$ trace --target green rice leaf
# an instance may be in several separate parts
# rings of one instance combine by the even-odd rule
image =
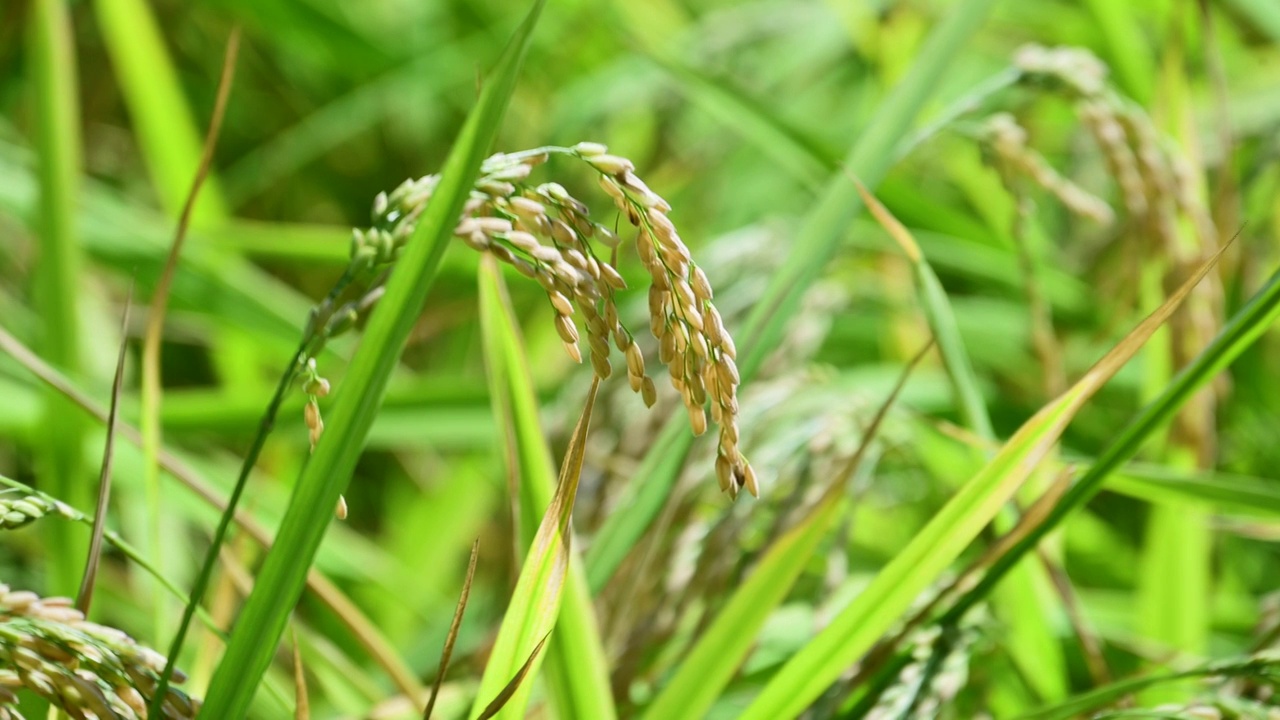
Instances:
[[[483,676],[471,717],[523,717],[532,685],[526,681],[510,689],[511,677],[523,678],[526,673],[536,676],[539,663],[538,650],[555,627],[561,608],[561,593],[569,567],[572,512],[583,462],[586,439],[599,382],[597,377],[593,382],[561,468],[555,492],[537,528]],[[504,353],[491,353],[490,357],[497,360],[495,384],[499,385],[499,405],[507,403],[518,393],[522,405],[528,406],[532,394],[522,392],[511,380],[511,375],[522,374],[527,381],[527,366],[522,363],[512,363],[515,337],[510,321],[510,310],[504,307],[495,259],[487,257],[483,265],[481,287],[487,347],[508,346]],[[529,447],[527,432],[533,431],[541,443],[541,433],[537,431],[536,421],[512,413],[511,418],[522,417],[508,429],[526,442],[511,449],[519,455],[541,456],[546,451]],[[500,713],[490,715],[494,697],[505,697]],[[605,666],[593,668],[598,672]],[[510,411],[500,407],[499,412]]]
[[[966,426],[981,438],[994,441],[995,434],[972,363],[957,324],[954,311],[943,286],[912,234],[880,201],[854,179],[862,200],[871,214],[898,244],[912,266],[916,292],[927,322],[935,338],[956,398],[956,404]],[[993,600],[994,610],[1008,628],[1008,650],[1031,686],[1046,700],[1059,700],[1067,695],[1065,676],[1066,661],[1051,622],[1052,607],[1041,601],[1050,582],[1042,566],[1027,564],[1021,567]],[[1002,533],[1012,530],[1018,518],[1013,506],[1007,506],[995,519],[996,529]]]
[[[552,502],[556,487],[552,456],[539,422],[537,399],[515,317],[499,269],[491,255],[482,258],[480,270],[480,317],[495,417],[500,418],[506,457],[516,465],[509,470],[518,486],[521,549],[526,552],[534,545],[541,518]],[[607,671],[608,665],[580,559],[571,548],[559,613],[546,655],[548,689],[561,717],[613,718],[614,710]],[[513,598],[512,610],[519,610]]]
[[[202,144],[197,126],[155,17],[145,0],[98,0],[93,3],[114,71],[128,106],[135,132],[155,190],[169,216],[177,218],[199,164]],[[216,179],[211,177],[193,213],[193,226],[200,227],[227,215]]]
[[[1172,382],[1126,426],[1050,512],[1046,518],[992,565],[980,582],[957,601],[941,622],[953,622],[978,603],[1018,560],[1032,550],[1050,532],[1097,493],[1109,476],[1137,453],[1148,439],[1165,426],[1188,398],[1225,368],[1246,349],[1259,339],[1280,316],[1280,272],[1277,272],[1229,322],[1191,364],[1178,373]]]
[[[269,665],[340,495],[348,484],[398,358],[424,302],[434,272],[452,234],[463,205],[504,114],[533,29],[544,3],[537,0],[504,52],[452,149],[439,182],[419,225],[387,283],[386,294],[372,314],[345,381],[337,392],[327,427],[299,478],[279,531],[230,638],[222,660],[212,678],[200,718],[243,718],[259,681]]]
[[[1126,696],[1146,689],[1180,681],[1210,677],[1261,677],[1273,674],[1280,661],[1273,652],[1235,659],[1211,663],[1186,671],[1145,675],[1124,679],[1076,696],[1063,703],[1021,716],[1017,720],[1063,720],[1084,716],[1087,712],[1115,702]]]
[[[771,679],[742,717],[747,720],[797,716],[892,627],[919,594],[935,580],[990,521],[1053,447],[1078,410],[1149,340],[1217,261],[1217,255],[1090,369],[1076,384],[1026,422],[976,476],[963,486],[899,554],[884,567],[868,587]]]

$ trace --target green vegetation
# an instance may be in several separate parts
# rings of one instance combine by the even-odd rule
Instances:
[[[1280,304],[1280,12],[1266,0],[1004,3],[985,0],[842,2],[372,2],[29,0],[0,15],[0,534],[0,720],[7,718],[689,718],[1266,718],[1280,716],[1280,553],[1277,320]]]

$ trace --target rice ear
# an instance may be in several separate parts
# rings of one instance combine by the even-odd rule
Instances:
[[[635,238],[638,255],[651,281],[649,292],[650,328],[658,343],[660,360],[668,366],[672,386],[685,398],[694,435],[707,431],[706,403],[710,402],[712,419],[721,427],[718,455],[726,466],[732,494],[746,484],[755,495],[754,474],[739,448],[736,349],[713,302],[712,282],[696,264],[668,214],[672,207],[637,176],[632,160],[611,154],[603,144],[584,142],[569,148],[550,147],[493,156],[486,160],[454,233],[467,247],[493,256],[541,285],[554,312],[553,326],[572,359],[582,362],[576,314],[583,319],[592,370],[601,380],[611,375],[610,338],[625,355],[628,383],[650,408],[656,401],[656,389],[630,331],[621,322],[615,295],[628,286],[613,262],[597,255],[590,239],[597,238],[616,260],[617,234],[590,219],[588,206],[555,181],[534,185],[528,180],[531,169],[553,153],[579,159],[595,172],[601,190],[638,229]],[[437,175],[407,181],[392,192],[378,195],[373,204],[373,227],[353,232],[352,265],[374,269],[393,262],[412,232],[438,181]],[[314,395],[310,393],[306,417],[313,444],[323,426]],[[313,358],[304,358],[309,376],[317,379]]]
[[[0,644],[0,718],[22,718],[17,709],[17,691],[26,688],[74,717],[110,717],[133,718],[145,716],[145,708],[157,689],[159,676],[166,659],[156,651],[140,645],[120,630],[90,622],[64,598],[42,598],[28,591],[13,591],[6,585],[0,584]],[[165,698],[166,717],[178,719],[195,718],[201,703],[170,686]],[[175,671],[173,681],[182,683],[186,676]]]

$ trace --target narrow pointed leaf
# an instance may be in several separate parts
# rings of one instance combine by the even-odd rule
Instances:
[[[965,425],[981,438],[994,442],[995,434],[970,357],[960,332],[952,305],[939,279],[910,231],[857,179],[853,179],[862,200],[870,213],[900,247],[912,266],[917,295],[927,322],[935,338],[955,396],[956,405]],[[1042,567],[1029,564],[1019,570],[993,601],[995,614],[1007,625],[1010,637],[1007,649],[1032,687],[1045,699],[1056,700],[1068,695],[1064,677],[1066,661],[1051,621],[1054,608],[1045,608],[1039,600],[1040,588],[1049,582]],[[1018,520],[1013,506],[1007,506],[996,518],[996,529],[1001,532],[1008,532]]]
[[[176,218],[184,203],[201,154],[200,134],[157,20],[146,0],[94,0],[98,23],[126,104],[155,190],[168,214]],[[225,215],[221,193],[214,179],[195,212],[196,226]]]
[[[1070,514],[1082,506],[1099,491],[1110,474],[1135,455],[1145,442],[1167,423],[1186,400],[1261,337],[1280,316],[1280,272],[1277,272],[1231,320],[1191,364],[1180,372],[1168,387],[1125,427],[1041,523],[1007,553],[994,563],[980,582],[956,602],[944,617],[943,622],[954,622],[980,601],[1020,558],[1029,552]]]
[[[455,611],[442,651],[437,671],[423,715],[423,720],[430,720],[444,680],[465,612],[474,578],[478,556],[479,546],[479,539],[473,542],[467,569],[459,599]]]
[[[495,717],[505,708],[522,685],[531,670],[535,665],[547,640],[545,636],[533,649],[528,658],[520,667],[512,679],[502,689],[494,699],[481,711],[475,720],[488,720]]]
[[[480,266],[480,313],[486,360],[495,412],[503,426],[502,441],[508,445],[505,456],[515,461],[518,480],[519,523],[522,553],[531,547],[540,521],[556,490],[556,478],[552,456],[538,418],[537,399],[515,316],[496,263],[486,256]],[[562,716],[612,719],[614,712],[606,659],[595,612],[577,551],[572,549],[558,620],[546,654],[547,686],[552,701]]]
[[[930,328],[936,339],[940,353],[956,394],[958,409],[967,426],[984,439],[993,439],[995,435],[972,365],[960,334],[952,307],[940,282],[909,230],[856,178],[854,182],[863,203],[871,214],[900,246],[912,266],[918,295]]]
[[[1222,512],[1238,513],[1246,515],[1280,518],[1280,489],[1275,482],[1263,478],[1219,473],[1176,473],[1162,472],[1163,468],[1130,468],[1111,475],[1106,484],[1108,490],[1154,504],[1166,503],[1179,505],[1192,504]]]
[[[1027,421],[975,477],[971,478],[894,559],[882,569],[870,585],[773,677],[742,717],[747,720],[797,716],[893,626],[919,594],[935,580],[991,520],[1050,450],[1083,404],[1133,356],[1174,311],[1216,262],[1220,253],[1207,262],[1162,305],[1092,367],[1074,386]]]
[[[436,267],[447,245],[482,160],[489,149],[515,85],[517,75],[543,2],[537,0],[504,52],[453,147],[436,188],[419,225],[387,283],[386,293],[372,314],[343,384],[337,391],[327,427],[300,476],[279,531],[229,640],[226,652],[211,681],[200,718],[223,720],[243,717],[273,655],[338,500],[348,484],[398,358],[424,302]]]
[[[112,466],[114,457],[114,443],[117,426],[120,393],[123,385],[128,342],[127,335],[132,299],[132,289],[126,299],[121,322],[121,335],[112,387],[107,420],[102,463],[100,469],[97,498],[88,553],[75,606],[81,613],[88,616],[101,555],[102,545],[111,493]]]
[[[582,467],[586,441],[599,382],[598,377],[592,382],[582,414],[575,429],[562,464],[556,492],[542,520],[526,557],[483,676],[471,718],[480,718],[487,708],[479,703],[498,694],[510,678],[529,672],[536,676],[538,662],[529,660],[554,628],[560,609],[561,593],[570,558],[572,512]],[[503,706],[500,717],[523,718],[530,688],[525,682]],[[520,669],[526,662],[533,662],[524,672]]]
[[[1103,707],[1142,690],[1164,684],[1200,678],[1243,677],[1273,675],[1280,660],[1273,652],[1240,658],[1216,662],[1185,671],[1137,676],[1124,679],[1079,695],[1060,704],[1021,716],[1016,720],[1066,720],[1070,718],[1084,717],[1087,711]]]

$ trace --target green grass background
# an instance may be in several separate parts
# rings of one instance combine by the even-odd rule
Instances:
[[[480,538],[478,572],[436,716],[461,718],[501,681],[484,675],[502,624],[557,611],[560,623],[518,702],[533,717],[854,717],[911,686],[891,670],[849,683],[853,662],[964,562],[978,557],[1069,466],[1079,479],[1039,545],[956,625],[945,624],[950,666],[926,671],[960,684],[941,698],[943,717],[1084,711],[1063,701],[1120,679],[1242,658],[1275,640],[1280,494],[1274,419],[1280,412],[1273,275],[1280,263],[1280,12],[1267,0],[1010,3],[965,0],[549,2],[532,28],[522,68],[499,59],[529,8],[505,2],[29,0],[0,6],[0,326],[105,407],[119,342],[130,349],[121,418],[139,424],[138,356],[148,310],[214,102],[225,39],[236,25],[245,33],[225,123],[176,276],[164,332],[161,428],[170,454],[157,505],[148,497],[146,456],[119,440],[108,526],[132,541],[177,587],[192,587],[219,514],[175,474],[226,495],[309,312],[346,267],[351,226],[367,226],[373,196],[452,162],[461,187],[487,152],[594,140],[633,160],[709,276],[741,352],[743,443],[763,483],[763,498],[730,501],[715,491],[712,442],[693,440],[655,361],[663,402],[649,411],[617,376],[602,384],[585,450],[564,593],[532,608],[509,604],[591,379],[563,353],[540,288],[504,271],[509,303],[495,303],[497,277],[461,242],[429,249],[430,228],[416,236],[422,281],[386,305],[397,330],[340,338],[319,360],[336,393],[322,405],[335,436],[310,465],[300,389],[289,393],[241,508],[274,535],[300,483],[313,513],[289,522],[309,533],[259,577],[300,585],[312,553],[319,574],[293,612],[314,717],[421,717],[422,691],[434,676],[473,540]],[[1012,56],[1025,43],[1087,47],[1107,65],[1116,94],[1149,116],[1223,238],[1240,234],[1211,276],[1219,296],[1199,295],[1064,423],[1060,443],[1035,469],[1000,465],[1033,449],[1058,437],[1035,419],[1189,275],[1186,259],[1144,240],[1099,149],[1059,92],[1025,83],[1005,88]],[[0,471],[91,513],[105,428],[8,354],[0,354]],[[1116,207],[1119,221],[1101,228],[1032,186],[1025,232],[1015,230],[1016,205],[974,135],[993,111],[1014,112],[1050,165]],[[82,525],[50,519],[0,537],[0,583],[53,595],[75,593],[89,535]],[[122,554],[106,554],[92,617],[161,650],[169,646],[181,605]],[[265,556],[259,543],[234,528],[205,600],[214,622],[229,626]],[[269,643],[257,649],[266,683],[232,676],[253,718],[293,716],[292,669]],[[1249,688],[1174,682],[1135,690],[1137,704],[1251,702]],[[179,659],[192,694],[205,696],[224,643],[197,628]],[[641,270],[633,252],[622,253],[623,314],[651,356]],[[866,212],[848,173],[859,176],[919,244],[917,263]],[[606,225],[614,213],[582,168],[556,160],[536,172],[587,198]],[[913,373],[873,440],[865,431],[909,359],[930,336],[939,346]],[[1175,417],[1196,387],[1216,393],[1198,436]],[[297,588],[246,616],[284,624]],[[871,445],[839,493],[823,494],[864,439]],[[121,339],[117,321],[130,283],[136,284],[135,320]],[[330,523],[330,497],[344,486],[350,517]],[[971,97],[979,109],[922,136]],[[535,484],[512,496],[509,472]]]

